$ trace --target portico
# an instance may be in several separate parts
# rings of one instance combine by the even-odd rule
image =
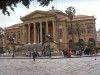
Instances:
[[[24,43],[32,43],[30,44],[37,43],[42,43],[46,41],[46,37],[49,33],[50,35],[50,36],[54,37],[53,32],[54,31],[56,30],[53,28],[54,26],[53,20],[48,20],[46,21],[37,21],[32,23],[32,22],[25,24],[23,26],[24,29],[23,30],[25,31],[23,35],[24,39],[25,37]],[[23,39],[23,38],[22,37],[22,39]],[[54,40],[54,39],[53,38],[53,40]]]

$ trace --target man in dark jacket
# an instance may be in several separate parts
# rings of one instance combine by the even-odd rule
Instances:
[[[38,52],[37,51],[33,51],[32,56],[33,56],[33,60],[34,62],[37,56],[38,56]]]

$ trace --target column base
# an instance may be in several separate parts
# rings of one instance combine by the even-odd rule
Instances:
[[[62,52],[52,52],[51,55],[54,56],[62,56],[63,55]]]

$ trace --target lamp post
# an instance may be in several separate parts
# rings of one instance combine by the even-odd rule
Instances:
[[[47,53],[51,58],[51,54],[50,45],[51,38],[50,34],[47,34],[47,43],[48,41],[47,48],[47,52],[49,53]]]
[[[50,37],[50,34],[47,34],[47,38],[51,38]],[[48,40],[49,40],[50,39],[48,39]]]
[[[10,41],[13,47],[13,52],[12,57],[15,57],[15,38],[13,37],[9,37],[9,41]]]
[[[15,57],[15,38],[13,36],[12,41],[13,49],[13,53],[12,57]]]

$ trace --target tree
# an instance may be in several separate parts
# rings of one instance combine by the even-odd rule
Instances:
[[[74,49],[74,37],[73,30],[72,21],[74,16],[76,12],[74,8],[75,7],[69,6],[71,7],[68,7],[65,11],[67,15],[70,20],[71,31],[72,39],[72,49]]]
[[[97,47],[96,46],[95,40],[89,40],[88,43],[88,47],[92,49]]]
[[[86,47],[86,42],[85,44],[84,40],[81,39],[77,42],[76,43],[75,47],[78,48],[82,49],[80,50],[84,49],[85,45]]]
[[[74,32],[78,37],[78,42],[76,42],[76,46],[79,48],[84,48],[86,44],[85,44],[84,40],[83,40],[79,37],[83,34],[82,33],[86,32],[85,31],[81,24],[77,23],[76,23],[74,28]]]
[[[1,39],[4,35],[4,31],[3,28],[0,27],[0,37]]]
[[[35,1],[33,0],[0,0],[0,10],[2,10],[2,12],[5,16],[6,14],[10,15],[10,13],[7,9],[7,7],[10,7],[11,10],[14,11],[14,7],[17,7],[17,4],[20,3],[21,3],[28,8],[29,8],[30,2]],[[46,6],[52,1],[54,0],[38,0],[36,1],[40,3],[41,4],[39,5]]]
[[[15,57],[15,41],[14,43],[15,40],[13,36],[10,36],[8,39],[10,42],[13,48],[13,52],[12,57]]]
[[[80,35],[81,37],[82,33],[84,33],[84,30],[81,24],[77,23],[76,22],[74,29],[75,34],[79,35],[78,36],[78,42],[80,39]]]
[[[4,32],[3,28],[0,27],[0,53],[4,53],[3,48],[3,40]]]

